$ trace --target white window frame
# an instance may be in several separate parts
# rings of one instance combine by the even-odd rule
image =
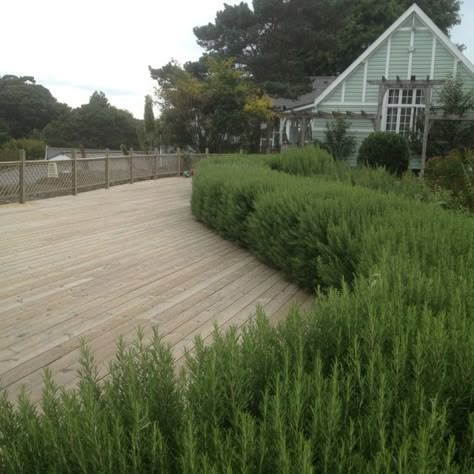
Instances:
[[[395,88],[387,89],[384,99],[383,106],[382,127],[382,131],[400,134],[401,118],[403,109],[411,109],[410,122],[409,130],[412,132],[416,124],[414,122],[416,117],[418,117],[420,109],[425,110],[425,104],[424,89]],[[387,130],[388,110],[392,108],[397,109],[396,118],[396,130]],[[409,91],[413,91],[413,94],[409,103],[403,103],[403,95],[404,91]],[[398,91],[398,99],[397,103],[389,103],[390,91]],[[422,102],[418,104],[417,101],[417,94],[420,90],[423,94]],[[415,109],[417,109],[415,114]]]

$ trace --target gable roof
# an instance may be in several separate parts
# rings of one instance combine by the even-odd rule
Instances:
[[[320,95],[336,80],[337,76],[315,76],[312,81],[312,91],[293,99],[285,98],[271,98],[272,108],[281,111],[287,111],[308,105],[312,105],[319,95]]]
[[[311,107],[316,106],[324,100],[332,92],[360,65],[386,40],[400,27],[402,26],[405,21],[409,19],[412,14],[416,14],[419,18],[433,33],[444,46],[465,65],[469,72],[474,75],[474,66],[451,41],[447,35],[440,30],[440,29],[416,3],[415,3],[390,27],[355,61],[320,95],[315,100]]]

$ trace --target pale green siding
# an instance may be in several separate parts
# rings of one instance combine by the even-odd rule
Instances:
[[[431,74],[432,53],[433,41],[433,34],[429,31],[415,31],[414,44],[415,49],[413,55],[412,68],[411,75],[415,75],[419,79],[424,79]]]
[[[436,46],[435,64],[434,73],[434,79],[445,79],[452,76],[454,71],[454,58],[453,53],[446,48],[440,41],[437,41]]]
[[[411,37],[410,31],[397,31],[392,35],[390,61],[389,72],[388,79],[394,79],[398,76],[402,79],[408,79],[409,50]]]
[[[427,26],[418,18],[419,17],[415,15],[415,26],[418,27],[423,27]]]
[[[362,100],[363,87],[364,75],[364,64],[361,64],[351,75],[345,82],[345,102],[352,103],[360,103]]]
[[[342,84],[339,86],[327,97],[326,102],[336,103],[340,103],[341,102],[342,94]]]
[[[387,39],[368,59],[368,73],[367,80],[380,80],[386,73],[386,61],[387,55],[388,41]],[[372,86],[368,84],[367,87],[366,98],[366,102],[376,105],[378,100],[378,86]]]

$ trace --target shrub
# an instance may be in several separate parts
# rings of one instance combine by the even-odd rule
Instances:
[[[40,140],[31,138],[23,138],[21,139],[12,139],[5,143],[0,149],[0,161],[15,161],[19,160],[19,151],[23,149],[26,155],[26,159],[31,160],[40,159],[44,159],[46,144]]]
[[[326,125],[324,145],[329,152],[338,160],[344,160],[350,157],[354,153],[356,146],[355,136],[347,134],[351,127],[351,123],[346,120],[339,118],[334,121],[326,123]]]
[[[470,210],[474,210],[474,151],[470,150],[454,150],[446,157],[437,157],[429,160],[425,172],[426,178],[433,188],[441,187],[451,192],[460,205]]]
[[[362,163],[372,167],[376,167],[380,166],[385,168],[390,172],[400,174],[404,172],[408,169],[410,154],[407,142],[401,135],[392,133],[380,132],[376,132],[371,134],[364,140],[359,149],[358,159],[359,163]]]
[[[210,159],[200,163],[193,184],[192,209],[198,219],[256,252],[261,258],[284,271],[292,281],[309,288],[320,287],[313,310],[305,314],[296,309],[275,329],[260,311],[242,331],[215,332],[210,345],[197,338],[194,353],[187,355],[183,371],[178,374],[170,349],[155,332],[148,347],[141,332],[135,344],[126,349],[121,341],[107,380],[99,382],[93,359],[85,347],[82,352],[80,381],[77,391],[57,388],[46,371],[43,399],[38,410],[24,393],[15,405],[0,395],[0,471],[6,473],[51,472],[187,472],[286,472],[290,473],[333,472],[435,472],[474,473],[474,295],[472,278],[474,221],[464,215],[443,210],[432,202],[422,203],[400,193],[384,192],[355,185],[345,176],[338,183],[321,175],[301,177],[271,170],[267,157]],[[331,173],[341,171],[325,162]]]

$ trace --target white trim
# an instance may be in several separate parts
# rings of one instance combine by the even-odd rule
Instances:
[[[436,52],[437,40],[435,35],[433,33],[432,53],[431,61],[430,78],[432,80],[434,80],[435,76],[435,68]]]
[[[391,37],[388,38],[387,47],[386,61],[385,72],[385,76],[388,80],[389,74],[390,65],[391,55]]]
[[[345,102],[346,88],[346,81],[344,81],[342,85],[341,99],[341,103],[343,103]]]
[[[427,27],[418,27],[414,26],[416,27],[402,27],[397,30],[400,31],[410,31],[414,28],[417,31],[429,31],[429,28]]]
[[[367,59],[364,63],[364,73],[363,80],[362,99],[362,103],[364,103],[364,105],[366,101],[367,83],[368,69],[368,65],[369,59]]]
[[[335,90],[344,80],[386,40],[415,12],[419,18],[437,37],[452,53],[456,57],[465,64],[466,68],[474,75],[474,67],[470,62],[449,39],[420,8],[417,4],[414,4],[389,28],[357,59],[319,96],[315,100],[314,105],[317,106]]]
[[[367,128],[369,129],[364,129],[352,128],[352,126],[349,130],[350,132],[361,133],[365,133],[369,134],[373,132],[373,129]],[[324,132],[328,129],[320,127],[319,127],[316,127],[312,128],[313,133],[314,132]]]
[[[453,71],[453,76],[456,76],[458,71],[458,62],[459,62],[457,58],[454,58]]]
[[[411,77],[412,73],[413,61],[413,57],[415,41],[415,33],[414,29],[412,29],[410,37],[409,58],[408,71],[408,75],[407,79],[409,80]],[[413,22],[415,22],[415,16],[413,16]]]
[[[363,106],[372,106],[377,107],[378,104],[374,102],[373,103],[363,102],[347,102],[343,103],[339,102],[327,102],[323,105],[332,106],[338,106],[343,107],[354,106],[358,107]]]
[[[327,102],[323,105],[328,106],[335,106],[344,108],[345,107],[360,107],[364,106],[369,107],[377,107],[378,104],[374,102],[364,102],[366,103],[360,102],[337,102]],[[287,115],[290,115],[292,111],[299,111],[316,108],[314,104],[310,104],[289,110],[286,111]],[[285,112],[282,112],[283,115],[285,115]]]

